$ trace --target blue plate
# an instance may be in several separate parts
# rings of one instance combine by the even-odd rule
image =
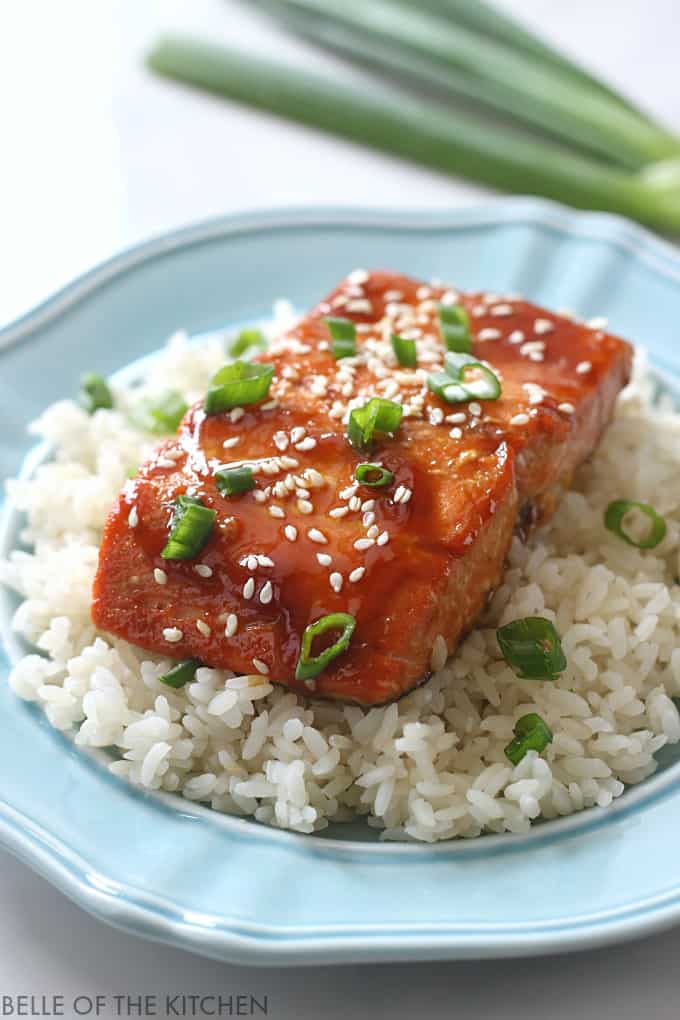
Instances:
[[[539,826],[526,837],[500,836],[437,846],[371,843],[363,826],[336,829],[331,837],[299,836],[213,813],[172,797],[147,795],[126,786],[49,726],[38,711],[15,698],[4,683],[0,685],[0,841],[92,914],[130,931],[222,959],[246,963],[291,964],[505,956],[574,949],[638,935],[680,919],[680,765],[667,760],[657,774],[604,811],[597,809]],[[179,325],[195,334],[266,315],[274,298],[284,295],[305,308],[355,265],[392,267],[423,277],[439,276],[463,287],[522,293],[551,307],[569,306],[583,316],[606,314],[613,330],[645,344],[669,381],[680,365],[676,326],[680,320],[680,254],[636,227],[610,216],[577,213],[534,200],[509,200],[457,211],[290,210],[239,216],[196,226],[145,244],[97,268],[0,333],[0,401],[3,411],[0,475],[15,474],[28,445],[24,426],[50,401],[74,391],[83,368],[109,373],[155,349]],[[8,630],[13,600],[4,592],[0,612],[8,657],[0,662],[2,678],[21,649]],[[0,556],[17,544],[20,516],[5,510]]]

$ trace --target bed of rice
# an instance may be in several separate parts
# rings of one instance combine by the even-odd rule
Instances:
[[[29,517],[24,539],[34,551],[14,553],[0,568],[0,578],[23,597],[13,626],[43,653],[27,655],[12,671],[9,684],[20,697],[40,703],[54,727],[74,732],[77,745],[114,749],[110,771],[146,788],[173,791],[217,809],[306,833],[362,815],[387,838],[433,841],[503,831],[526,832],[534,819],[566,815],[593,805],[604,806],[656,770],[654,755],[665,743],[680,741],[680,718],[672,698],[680,693],[680,562],[680,414],[652,402],[652,388],[638,363],[635,381],[621,398],[616,419],[592,460],[584,466],[553,521],[526,545],[514,542],[508,569],[483,622],[428,684],[393,705],[373,710],[301,698],[256,676],[238,676],[202,667],[191,684],[176,692],[158,681],[171,662],[96,631],[90,621],[90,593],[104,518],[127,476],[149,452],[150,440],[130,425],[125,412],[139,396],[140,388],[114,386],[117,409],[89,416],[68,400],[51,406],[31,430],[55,444],[56,460],[41,466],[33,480],[9,482],[9,497]],[[520,682],[498,654],[495,626],[534,613],[553,619],[561,636],[569,666],[556,682]],[[224,342],[215,337],[197,349],[177,334],[142,390],[181,389],[189,401],[201,397],[210,374],[224,362]],[[605,530],[602,511],[613,498],[651,500],[668,522],[668,534],[656,549],[641,552]],[[536,711],[549,723],[555,739],[541,757],[531,751],[516,768],[503,755],[519,716]]]

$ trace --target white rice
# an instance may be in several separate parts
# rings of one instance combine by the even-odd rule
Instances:
[[[621,398],[616,418],[594,457],[581,471],[553,521],[525,546],[515,540],[506,572],[485,619],[448,663],[444,663],[430,682],[397,703],[373,710],[301,698],[259,675],[244,677],[205,667],[198,670],[194,682],[178,692],[158,682],[172,662],[95,631],[90,619],[90,593],[103,521],[122,484],[150,450],[149,438],[131,426],[124,413],[141,391],[115,386],[116,410],[87,415],[69,400],[51,406],[31,430],[55,445],[56,461],[42,465],[32,480],[9,482],[9,498],[28,515],[24,538],[34,552],[14,552],[0,567],[0,579],[23,596],[13,626],[43,653],[25,656],[13,669],[9,683],[19,696],[40,703],[54,727],[73,732],[79,746],[116,748],[110,771],[146,788],[173,791],[214,808],[305,833],[362,815],[387,838],[434,841],[495,831],[526,832],[534,819],[566,815],[593,805],[605,806],[656,770],[654,755],[665,743],[680,741],[680,718],[672,698],[680,693],[680,587],[672,582],[680,570],[680,416],[668,408],[651,407],[651,387],[638,364],[635,381]],[[536,613],[550,618],[561,634],[569,666],[555,683],[520,682],[500,657],[494,633],[498,624]],[[223,362],[223,343],[211,340],[198,350],[177,334],[153,369],[153,389],[180,388],[190,401],[201,396],[211,373]],[[656,549],[641,552],[608,532],[603,525],[603,509],[615,497],[651,501],[668,522],[668,535]],[[555,739],[540,758],[532,751],[513,769],[503,754],[518,717],[535,710],[552,728]]]

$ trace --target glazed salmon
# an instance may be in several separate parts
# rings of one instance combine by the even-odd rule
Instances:
[[[632,352],[628,343],[601,330],[543,310],[523,300],[457,292],[392,273],[356,271],[258,360],[274,367],[269,393],[256,403],[208,415],[202,401],[188,411],[177,432],[125,486],[106,524],[94,588],[93,619],[97,626],[148,650],[248,674],[258,673],[300,692],[376,706],[394,699],[421,683],[468,632],[500,580],[513,532],[524,534],[553,511],[579,464],[593,451],[629,376]],[[444,367],[441,309],[463,307],[468,314],[473,356],[491,369],[501,385],[499,398],[451,403],[428,386],[428,377]],[[179,495],[190,494],[216,513],[213,525],[202,551],[189,561],[162,558]],[[303,633],[314,622],[336,612],[355,621],[349,644],[312,679],[297,678]],[[357,450],[348,442],[348,415],[374,396],[401,406],[402,421],[393,432],[376,434],[370,451]],[[250,466],[256,488],[229,497],[217,489],[215,472],[230,466]],[[333,315],[355,323],[356,354],[336,360],[327,319]],[[389,484],[373,489],[355,479],[360,462],[373,462],[391,474]],[[417,365],[405,368],[396,361],[391,335],[415,341]]]

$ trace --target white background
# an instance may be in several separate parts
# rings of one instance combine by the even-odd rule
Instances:
[[[188,27],[199,33],[295,56],[296,45],[233,0],[19,0],[0,9],[0,325],[96,262],[147,236],[201,218],[245,208],[316,203],[446,207],[479,198],[482,190],[150,78],[141,65],[141,54],[158,29]],[[269,996],[269,1016],[285,1018],[472,1018],[518,1020],[538,1018],[680,1018],[680,929],[621,947],[531,961],[326,968],[311,970],[249,970],[206,961],[114,931],[89,918],[15,860],[0,853],[0,994],[98,994],[247,993]],[[605,75],[680,131],[679,0],[502,0],[506,6]]]

